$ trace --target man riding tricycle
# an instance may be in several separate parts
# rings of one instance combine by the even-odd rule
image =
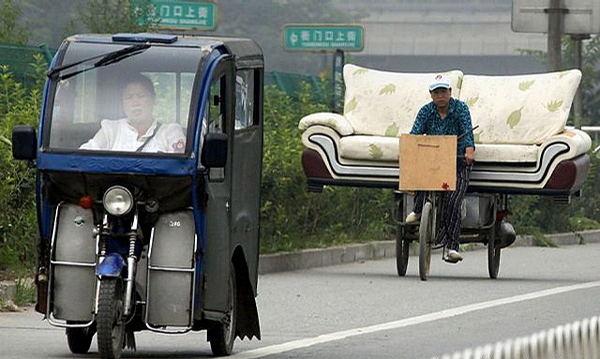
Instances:
[[[134,332],[145,330],[169,334],[206,330],[213,355],[230,355],[236,337],[261,338],[256,302],[260,200],[259,195],[262,160],[262,117],[263,55],[257,44],[249,39],[213,38],[186,35],[148,34],[78,35],[66,39],[58,50],[48,72],[38,136],[34,128],[18,125],[13,132],[13,156],[35,164],[37,183],[37,206],[40,232],[37,311],[44,314],[52,325],[66,328],[68,345],[73,354],[87,353],[95,333],[101,358],[119,358],[124,347],[135,348]]]

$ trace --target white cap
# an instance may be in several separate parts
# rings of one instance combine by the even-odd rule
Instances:
[[[429,85],[429,91],[432,91],[438,88],[444,88],[449,89],[451,88],[451,84],[449,78],[443,75],[439,74],[438,74]]]

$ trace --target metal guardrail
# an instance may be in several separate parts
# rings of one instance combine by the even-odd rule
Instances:
[[[527,337],[517,338],[494,344],[490,344],[474,349],[467,349],[462,352],[431,358],[435,359],[596,359],[600,358],[600,318],[596,316],[585,320],[555,327],[547,331],[542,331]]]

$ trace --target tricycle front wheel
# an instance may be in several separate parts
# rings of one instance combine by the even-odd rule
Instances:
[[[96,320],[97,324],[97,337],[99,354],[101,359],[117,359],[121,357],[125,333],[125,324],[123,320],[124,305],[123,298],[122,282],[121,278],[103,278],[100,282],[99,298],[98,303],[98,312]]]

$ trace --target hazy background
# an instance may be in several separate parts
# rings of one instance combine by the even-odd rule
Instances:
[[[545,66],[532,57],[521,55],[519,49],[546,51],[546,34],[536,34],[514,33],[511,28],[512,0],[320,0],[219,0],[220,22],[214,34],[250,37],[258,41],[265,53],[267,71],[278,71],[308,74],[317,74],[322,71],[330,71],[332,60],[331,53],[287,52],[282,47],[282,27],[288,23],[342,23],[363,25],[365,29],[365,47],[362,52],[346,52],[346,62],[382,69],[401,71],[434,71],[458,68],[467,73],[490,74],[513,74],[545,71]],[[46,44],[52,48],[58,47],[62,39],[67,35],[80,32],[88,32],[78,19],[86,10],[87,0],[16,0],[23,11],[23,20],[31,30],[30,45]]]

